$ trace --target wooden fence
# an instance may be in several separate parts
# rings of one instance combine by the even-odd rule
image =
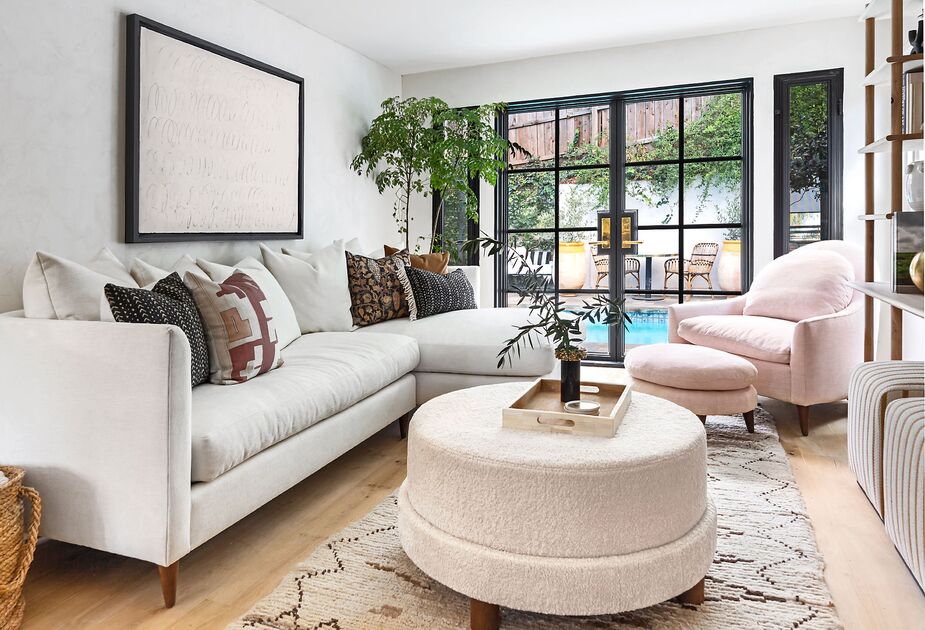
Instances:
[[[536,165],[551,165],[555,154],[555,110],[510,115],[508,120],[509,140],[518,144],[528,151],[532,157],[512,153],[509,159],[512,166],[521,166],[530,162],[540,162]],[[626,103],[626,145],[645,144],[651,142],[659,132],[669,126],[678,126],[679,116],[678,99]],[[569,144],[577,140],[581,144],[595,143],[602,147],[607,146],[609,135],[609,105],[564,109],[560,111],[560,153],[565,153]],[[698,119],[711,96],[685,98],[685,122]]]

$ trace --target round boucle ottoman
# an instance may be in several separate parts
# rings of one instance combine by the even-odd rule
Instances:
[[[431,400],[415,413],[409,432],[407,477],[399,492],[399,531],[403,548],[414,563],[433,579],[472,598],[472,627],[495,627],[498,605],[543,613],[574,615],[604,614],[642,608],[682,594],[690,601],[702,600],[702,580],[713,560],[717,516],[706,491],[706,439],[701,426],[690,412],[669,402],[648,395],[635,395],[615,438],[602,438],[516,430],[501,427],[501,410],[522,394],[529,384],[513,383],[463,389]]]
[[[636,347],[626,353],[623,365],[632,378],[634,392],[647,393],[673,402],[692,411],[704,422],[707,415],[742,413],[749,432],[754,432],[754,410],[757,405],[757,392],[753,385],[757,377],[757,368],[746,359],[715,349],[688,344],[663,343]]]

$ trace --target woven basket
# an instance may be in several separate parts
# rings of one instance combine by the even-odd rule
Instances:
[[[0,470],[9,480],[0,487],[0,628],[17,628],[21,626],[24,610],[23,584],[32,559],[37,540],[41,513],[41,500],[36,490],[22,486],[24,470],[13,467],[0,466]],[[27,536],[24,540],[23,503],[25,497],[32,503],[32,515]]]

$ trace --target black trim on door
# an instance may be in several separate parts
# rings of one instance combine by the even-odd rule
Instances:
[[[828,188],[827,196],[820,201],[820,240],[835,240],[842,239],[843,153],[843,68],[778,75],[774,76],[774,258],[788,253],[790,245],[790,90],[793,86],[822,83],[827,84]]]

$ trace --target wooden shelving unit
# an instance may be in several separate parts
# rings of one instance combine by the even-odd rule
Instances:
[[[874,299],[879,300],[890,306],[891,318],[891,359],[902,359],[902,312],[908,312],[923,318],[922,296],[893,293],[889,284],[874,281],[875,238],[875,225],[877,221],[890,221],[898,213],[903,211],[903,199],[902,192],[904,155],[910,151],[922,151],[925,146],[922,133],[904,133],[902,127],[902,85],[904,72],[923,66],[923,54],[905,54],[906,34],[903,17],[921,10],[921,0],[871,0],[859,18],[865,25],[865,146],[858,150],[864,157],[865,185],[865,215],[858,218],[865,221],[865,282],[853,284],[855,288],[865,294],[865,337],[864,346],[865,362],[874,359]],[[888,212],[876,211],[874,189],[875,183],[874,166],[875,153],[890,153],[890,200]],[[876,88],[880,85],[889,85],[890,132],[878,140],[875,136],[875,110],[877,102]],[[878,64],[876,53],[875,23],[879,19],[890,20],[890,52],[886,59]]]

